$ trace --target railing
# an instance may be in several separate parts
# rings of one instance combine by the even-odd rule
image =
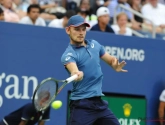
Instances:
[[[155,38],[156,36],[156,27],[153,22],[154,21],[152,21],[145,17],[140,13],[136,11],[131,8],[129,8],[123,5],[124,4],[120,4],[115,8],[114,15],[114,23],[116,23],[117,10],[119,7],[124,9],[128,11],[130,11],[134,14],[144,19],[149,21],[152,25],[153,26],[152,33],[152,38]],[[138,31],[133,30],[133,33],[138,36],[141,37],[144,35],[137,32]]]

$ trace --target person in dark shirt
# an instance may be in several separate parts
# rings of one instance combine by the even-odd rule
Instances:
[[[10,115],[5,116],[1,122],[0,120],[0,125],[35,125],[38,121],[38,125],[44,125],[45,121],[49,120],[50,119],[49,117],[50,111],[50,107],[45,111],[43,111],[37,112],[32,103],[29,103],[25,105],[9,114]]]
[[[4,119],[0,121],[0,125],[35,125],[38,121],[38,125],[43,125],[46,123],[44,122],[50,119],[49,113],[50,115],[50,108],[49,106],[46,110],[42,111],[37,111],[34,106],[33,103],[29,103],[27,104],[26,104],[18,109],[12,112],[3,118]],[[50,98],[50,92],[49,94],[46,90],[45,92],[41,92],[38,96],[40,98],[38,102],[39,105],[42,106],[46,103],[45,102],[49,100]]]
[[[98,24],[94,25],[91,29],[91,31],[98,31],[105,32],[114,33],[114,32],[110,25],[109,24],[110,19],[109,15],[109,11],[108,8],[104,7],[100,7],[97,11],[96,13],[98,18]]]

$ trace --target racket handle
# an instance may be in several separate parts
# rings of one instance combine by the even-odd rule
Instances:
[[[73,81],[77,78],[78,78],[78,75],[76,74],[66,79],[67,83],[69,83]]]

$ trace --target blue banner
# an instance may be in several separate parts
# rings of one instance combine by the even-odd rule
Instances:
[[[28,102],[31,102],[33,92],[36,86],[45,78],[50,77],[54,77],[60,79],[64,79],[68,77],[68,75],[61,63],[61,56],[65,50],[69,43],[69,39],[66,34],[64,29],[60,29],[30,26],[6,23],[0,23],[0,120],[6,115],[11,112]],[[103,86],[103,92],[117,93],[121,94],[140,95],[145,96],[147,100],[147,106],[146,108],[147,112],[146,117],[154,118],[158,117],[158,110],[159,96],[161,92],[165,87],[165,75],[164,71],[165,69],[164,65],[165,59],[165,43],[163,40],[143,39],[145,38],[130,37],[115,35],[107,33],[93,32],[87,32],[86,38],[98,40],[97,41],[105,47],[106,51],[110,54],[117,57],[120,61],[124,60],[128,63],[125,67],[128,71],[128,73],[117,73],[110,67],[102,61],[101,64],[104,75]],[[57,97],[57,98],[63,102],[63,107],[57,110],[51,109],[51,120],[45,124],[50,125],[66,125],[67,119],[67,108],[68,102],[67,98],[68,91],[72,89],[72,84],[67,85]],[[159,122],[147,122],[147,125],[154,125]]]

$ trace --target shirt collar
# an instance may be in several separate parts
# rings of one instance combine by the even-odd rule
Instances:
[[[68,45],[74,48],[78,48],[85,47],[83,45],[79,46],[77,46],[73,44],[70,44]],[[88,40],[85,39],[85,41],[88,47],[89,43],[90,44]]]

